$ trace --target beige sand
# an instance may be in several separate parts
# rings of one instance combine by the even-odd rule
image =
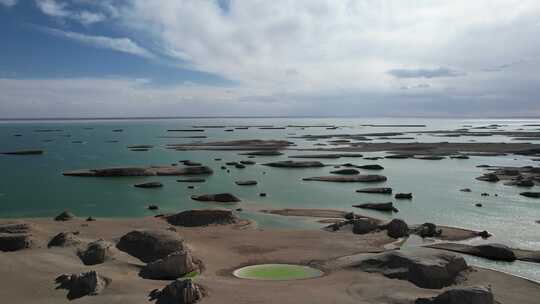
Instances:
[[[392,280],[377,274],[369,274],[360,271],[336,268],[320,278],[286,282],[266,282],[237,279],[231,275],[231,271],[240,266],[257,263],[279,262],[304,264],[329,261],[342,256],[365,252],[380,251],[384,245],[394,241],[382,232],[360,236],[352,234],[339,234],[316,230],[266,230],[225,226],[214,226],[202,228],[177,228],[177,232],[183,236],[195,254],[205,262],[206,271],[195,280],[204,286],[210,294],[200,303],[409,303],[418,296],[436,295],[439,291],[421,289],[406,281]],[[0,298],[3,303],[68,303],[65,290],[55,290],[54,279],[58,274],[83,272],[94,269],[113,280],[110,286],[100,295],[83,297],[73,302],[80,303],[148,303],[147,296],[152,289],[165,287],[167,281],[142,280],[137,274],[142,262],[121,252],[116,253],[116,259],[97,266],[84,266],[76,256],[74,248],[59,248],[47,249],[46,244],[51,237],[62,231],[80,231],[80,237],[87,241],[102,238],[109,241],[115,241],[126,232],[141,228],[166,229],[169,225],[157,218],[136,219],[99,219],[94,222],[75,220],[67,222],[56,222],[50,219],[24,219],[34,225],[36,244],[33,248],[11,253],[0,253]],[[477,270],[468,275],[468,280],[463,284],[491,284],[499,303],[536,303],[540,296],[540,286],[526,280],[487,270]],[[10,220],[0,220],[3,224]]]

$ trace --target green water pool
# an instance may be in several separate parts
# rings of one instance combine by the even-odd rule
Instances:
[[[240,268],[234,271],[233,275],[239,278],[245,279],[278,281],[281,280],[298,280],[319,277],[325,273],[317,269],[307,266],[287,264],[261,264],[259,265],[253,265]]]

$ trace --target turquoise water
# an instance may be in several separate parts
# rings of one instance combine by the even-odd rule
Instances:
[[[158,204],[162,212],[174,212],[194,208],[213,207],[218,205],[193,201],[189,197],[194,194],[230,192],[243,199],[237,206],[245,209],[244,216],[254,219],[263,227],[293,228],[298,227],[320,227],[315,223],[305,220],[261,214],[254,210],[264,208],[331,208],[349,210],[381,218],[388,218],[392,215],[351,208],[355,203],[391,201],[391,196],[355,193],[356,189],[372,185],[313,182],[301,181],[303,177],[325,175],[334,168],[289,169],[269,168],[259,164],[242,169],[231,168],[229,173],[218,168],[225,162],[247,159],[233,151],[176,151],[163,148],[164,144],[237,139],[287,139],[296,142],[299,148],[312,147],[315,142],[288,137],[310,134],[338,134],[457,129],[464,125],[483,126],[491,124],[505,124],[504,130],[534,130],[539,127],[522,127],[540,122],[532,120],[463,120],[441,119],[336,119],[267,118],[263,119],[188,119],[166,120],[16,122],[0,123],[0,150],[43,149],[46,154],[35,156],[16,156],[0,155],[0,167],[3,173],[0,181],[0,217],[50,217],[67,208],[79,216],[109,217],[134,217],[154,215],[145,208],[150,204]],[[396,207],[401,211],[396,215],[412,223],[431,222],[480,230],[487,230],[495,235],[491,240],[522,248],[540,249],[539,225],[534,222],[540,219],[540,201],[518,196],[522,189],[474,180],[484,171],[474,166],[482,164],[521,166],[538,164],[525,157],[506,156],[502,157],[473,157],[467,160],[444,160],[440,161],[387,159],[372,161],[356,158],[346,158],[322,161],[331,164],[353,163],[358,165],[377,163],[385,167],[380,173],[388,176],[388,181],[377,185],[394,187],[395,192],[414,192],[413,201],[396,201]],[[62,176],[62,170],[116,166],[166,165],[186,159],[201,162],[215,169],[215,174],[209,176],[206,182],[194,184],[195,189],[187,189],[188,184],[176,182],[177,177],[82,178]],[[321,124],[344,126],[336,130],[321,128],[288,128],[284,130],[261,130],[257,128],[227,132],[222,129],[208,129],[204,132],[166,132],[167,129],[182,129],[197,125],[272,125],[276,126]],[[510,138],[501,136],[445,138],[414,134],[415,140],[395,140],[401,142],[436,142],[445,141],[510,142]],[[361,124],[427,124],[426,128],[398,128],[366,127]],[[165,186],[159,189],[135,189],[132,184],[160,180]],[[288,151],[283,156],[254,158],[258,163],[287,159],[287,155],[304,154],[308,152]],[[156,146],[148,152],[128,151],[127,145],[149,144]],[[235,180],[253,179],[259,182],[257,186],[244,187],[235,185]],[[193,136],[206,135],[208,139],[162,138],[158,136]],[[498,197],[480,197],[481,192],[497,193]],[[35,132],[36,129],[59,129],[59,132]],[[466,187],[471,188],[473,193],[463,193],[458,190]],[[367,157],[386,153],[364,153]],[[482,202],[483,208],[474,207],[475,202]],[[268,193],[267,197],[258,197],[260,192]],[[118,140],[118,143],[106,143],[110,140]],[[213,158],[223,158],[221,163]],[[540,191],[538,186],[530,191]],[[111,132],[122,128],[123,132]],[[392,140],[373,140],[383,142]]]

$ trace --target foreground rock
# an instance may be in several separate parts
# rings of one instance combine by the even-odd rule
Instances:
[[[356,192],[361,193],[380,194],[392,194],[392,188],[384,187],[376,187],[372,188],[365,188],[357,190],[356,191]]]
[[[379,226],[377,222],[371,219],[365,218],[360,218],[358,219],[353,219],[352,222],[352,232],[355,234],[364,234],[379,230]]]
[[[393,219],[388,223],[382,226],[382,228],[387,230],[387,235],[393,238],[399,238],[404,237],[409,235],[409,228],[407,224],[404,220],[400,219]]]
[[[151,167],[120,167],[97,169],[86,169],[63,172],[63,175],[68,176],[91,177],[115,177],[138,176],[169,176],[192,175],[199,175],[212,174],[213,170],[206,166],[189,166],[180,168],[176,166],[153,166]]]
[[[58,284],[57,289],[66,289],[69,291],[67,297],[67,298],[71,300],[83,297],[88,295],[92,296],[100,294],[106,287],[110,284],[111,280],[98,274],[95,270],[79,274],[70,274],[72,275],[65,274],[61,275],[54,280]]]
[[[74,214],[68,211],[64,211],[54,218],[55,221],[67,221],[75,219],[76,217]]]
[[[118,249],[138,258],[142,261],[148,263],[163,258],[172,253],[177,251],[181,251],[185,249],[184,239],[174,232],[166,230],[134,230],[121,237],[121,238],[117,245]]]
[[[162,259],[159,259],[148,264],[141,269],[140,276],[146,279],[162,279],[167,280],[179,278],[189,273],[198,269],[197,265],[195,264],[190,252],[187,250],[182,250],[170,254]]]
[[[29,224],[23,223],[8,223],[0,225],[0,251],[8,252],[21,250],[28,248],[32,246],[33,242],[31,235],[31,228]]]
[[[47,246],[50,248],[51,247],[66,247],[80,245],[81,241],[74,232],[61,232],[54,236],[49,242]]]
[[[226,209],[195,209],[181,212],[173,215],[166,216],[165,218],[169,224],[177,226],[192,227],[204,226],[213,225],[222,225],[233,224],[238,223],[240,219],[234,214],[232,210]]]
[[[467,269],[468,267],[463,257],[453,254],[421,248],[418,248],[405,251],[391,251],[373,255],[363,260],[357,266],[364,271],[380,273],[387,277],[396,279],[407,280],[421,288],[438,289],[446,287],[455,284],[461,272]]]
[[[394,207],[392,202],[388,202],[386,203],[366,203],[357,205],[353,205],[353,207],[366,209],[370,209],[379,211],[394,212],[398,212],[398,209]]]
[[[197,201],[210,202],[232,203],[236,202],[240,202],[241,200],[232,194],[228,193],[219,193],[217,194],[213,194],[195,195],[191,196],[192,199]]]
[[[423,224],[418,226],[414,228],[413,228],[411,232],[418,235],[423,238],[430,237],[437,237],[441,235],[442,233],[442,229],[437,229],[436,225],[432,223],[425,223]]]
[[[108,260],[112,258],[112,248],[114,246],[110,243],[103,240],[99,240],[88,244],[87,248],[78,252],[78,256],[85,265],[94,265],[103,263]]]
[[[324,164],[318,161],[277,161],[279,162],[274,162],[263,164],[263,165],[272,167],[285,168],[311,168],[324,167]]]
[[[483,286],[473,286],[469,287],[458,287],[450,289],[445,291],[441,294],[435,297],[431,298],[420,298],[415,301],[415,304],[495,304],[494,296],[490,288]]]
[[[199,301],[204,297],[205,293],[204,289],[196,283],[193,283],[191,279],[179,279],[174,281],[161,290],[153,290],[150,294],[150,301],[156,300],[156,304],[190,304],[195,303]]]
[[[359,182],[370,183],[383,182],[387,180],[386,176],[378,175],[356,175],[354,176],[324,176],[304,178],[301,180],[308,181],[316,181],[337,182]]]
[[[514,250],[505,245],[492,243],[492,244],[477,245],[477,246],[465,244],[443,243],[427,246],[431,248],[440,249],[472,255],[492,260],[500,261],[504,261],[511,262],[516,260],[517,258],[516,254]]]

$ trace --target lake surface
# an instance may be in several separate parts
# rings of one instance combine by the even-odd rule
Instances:
[[[177,151],[163,148],[166,144],[247,139],[285,139],[295,142],[298,148],[310,148],[319,141],[291,138],[304,135],[377,133],[382,132],[409,132],[414,140],[392,139],[375,139],[369,142],[469,142],[511,142],[512,138],[504,136],[443,138],[427,134],[418,135],[415,131],[460,129],[467,124],[475,127],[493,124],[505,125],[498,130],[523,130],[537,131],[538,127],[524,125],[539,124],[540,120],[408,119],[314,118],[245,118],[231,119],[203,119],[4,122],[0,123],[0,151],[31,149],[44,149],[44,155],[26,156],[0,155],[0,167],[3,173],[0,179],[0,217],[51,217],[66,209],[80,216],[109,217],[138,217],[155,215],[145,208],[152,203],[160,206],[160,212],[174,212],[196,208],[215,207],[215,204],[197,202],[190,199],[193,194],[231,192],[243,200],[237,205],[245,210],[241,215],[256,220],[261,227],[284,228],[319,228],[320,224],[302,219],[262,214],[256,210],[267,208],[326,208],[347,210],[380,218],[392,218],[390,214],[352,208],[352,204],[392,201],[390,196],[355,193],[356,189],[373,186],[390,186],[397,192],[413,192],[414,200],[394,202],[400,213],[393,215],[412,223],[429,222],[478,230],[487,230],[495,235],[489,240],[520,248],[540,250],[540,224],[535,223],[540,217],[540,200],[518,196],[524,189],[474,180],[485,171],[476,165],[539,166],[531,158],[522,156],[472,157],[466,160],[448,159],[437,161],[409,159],[384,159],[373,161],[357,158],[340,158],[320,161],[330,164],[353,163],[359,165],[378,163],[386,169],[379,172],[389,178],[387,182],[378,184],[309,182],[300,180],[304,177],[327,175],[334,167],[302,169],[283,169],[260,166],[264,162],[288,159],[288,155],[318,153],[288,150],[282,156],[253,158],[258,164],[242,169],[231,168],[229,173],[219,169],[224,162],[246,160],[238,151]],[[195,189],[187,189],[189,184],[176,182],[178,177],[81,178],[62,176],[62,170],[121,166],[169,165],[181,160],[190,160],[200,162],[213,168],[215,172],[205,183],[194,183]],[[228,132],[221,128],[205,128],[205,132],[167,132],[168,129],[187,129],[202,125],[219,125],[236,126],[259,125],[285,126],[292,125],[336,125],[339,129],[289,127],[285,129],[262,130],[256,127]],[[502,264],[492,263],[479,259],[470,259],[476,264],[501,269],[540,281],[540,266],[526,263]],[[148,181],[161,181],[165,187],[158,189],[136,189],[133,184]],[[427,127],[370,127],[365,124],[425,124]],[[154,145],[151,150],[143,152],[129,151],[127,145]],[[256,179],[259,184],[255,186],[237,186],[234,181]],[[204,139],[168,138],[171,136],[208,136]],[[365,156],[382,156],[385,152],[361,153]],[[472,188],[472,193],[459,192],[459,188]],[[41,129],[60,130],[51,132],[35,132]],[[474,203],[483,203],[483,208],[474,207]],[[479,196],[483,192],[491,193],[488,197]],[[261,192],[267,193],[268,197],[258,197]],[[529,191],[540,191],[536,186]],[[124,132],[112,132],[120,128]],[[220,157],[224,161],[213,161]]]

